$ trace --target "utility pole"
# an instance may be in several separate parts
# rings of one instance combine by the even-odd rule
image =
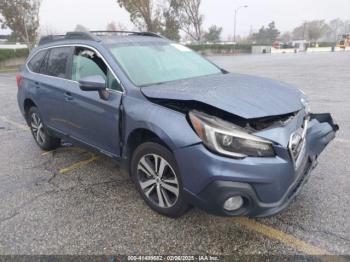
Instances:
[[[236,29],[237,19],[237,15],[238,11],[242,8],[247,8],[248,6],[249,5],[245,5],[243,6],[239,6],[239,7],[235,9],[234,18],[234,33],[233,37],[234,45],[234,51],[235,53],[236,39]]]
[[[303,32],[303,40],[305,40],[305,35],[306,31],[307,21],[304,21]]]

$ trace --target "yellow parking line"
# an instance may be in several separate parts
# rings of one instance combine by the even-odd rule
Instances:
[[[266,225],[258,222],[255,220],[244,217],[236,217],[235,221],[249,229],[260,233],[272,239],[278,240],[284,244],[308,255],[332,255],[331,253],[325,250],[307,243],[289,234],[276,229]]]
[[[55,152],[59,149],[55,149],[53,150],[47,151],[41,154],[41,156],[45,156]]]
[[[83,160],[73,164],[67,167],[60,169],[59,172],[60,174],[64,174],[77,169],[81,167],[99,159],[101,157],[94,155],[92,155],[89,159]]]
[[[21,124],[9,119],[8,118],[4,116],[0,116],[0,119],[4,122],[12,125],[20,129],[25,131],[29,130],[29,127],[25,125]]]
[[[8,73],[13,72],[17,72],[20,70],[18,69],[14,69],[16,68],[12,69],[6,69],[0,70],[0,73],[5,73],[10,72]]]
[[[80,153],[85,153],[86,151],[80,148],[74,147],[60,147],[58,148],[53,150],[47,151],[41,154],[41,156],[45,156],[51,154],[60,150],[65,151],[72,151]]]

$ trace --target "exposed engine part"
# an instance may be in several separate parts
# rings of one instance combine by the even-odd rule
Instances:
[[[149,99],[153,102],[172,109],[187,114],[191,110],[195,110],[203,112],[209,115],[215,116],[225,120],[234,124],[240,126],[250,132],[254,132],[263,130],[269,128],[286,125],[298,112],[291,113],[277,116],[272,116],[256,119],[245,119],[241,117],[231,114],[219,109],[203,103],[195,101],[184,101],[161,99]]]

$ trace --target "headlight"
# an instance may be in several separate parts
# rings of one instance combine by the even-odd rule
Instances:
[[[190,111],[189,116],[190,120],[194,129],[205,145],[210,149],[221,154],[237,158],[243,158],[248,156],[259,157],[271,157],[276,155],[270,141],[258,137],[250,134],[245,129],[225,121],[219,118],[215,117],[196,111]]]

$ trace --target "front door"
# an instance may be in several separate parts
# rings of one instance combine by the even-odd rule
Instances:
[[[90,49],[85,47],[76,47],[74,53],[71,69],[71,76],[72,80],[69,93],[67,93],[66,102],[66,106],[69,113],[71,128],[69,135],[78,140],[97,148],[103,152],[117,157],[120,155],[119,112],[122,96],[121,88],[108,66],[104,61],[97,53]],[[108,101],[103,100],[99,97],[98,92],[87,92],[80,89],[78,81],[82,78],[94,75],[101,75],[106,79],[106,83],[109,94]]]

